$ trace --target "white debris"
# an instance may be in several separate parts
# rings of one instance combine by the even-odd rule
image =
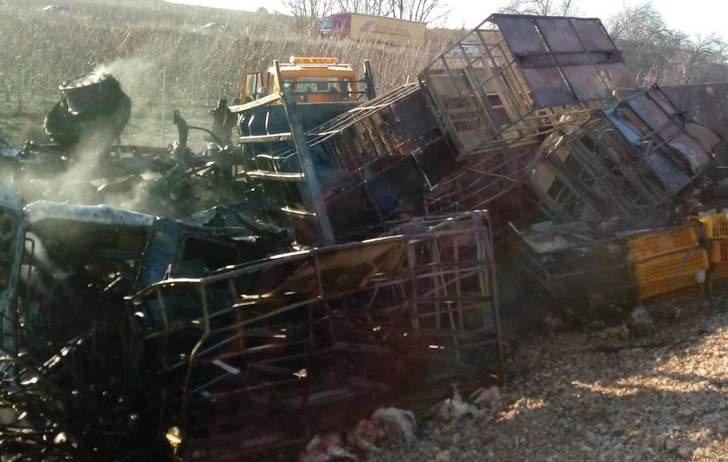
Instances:
[[[469,401],[472,402],[481,409],[487,408],[495,410],[501,410],[503,407],[503,403],[499,388],[496,385],[486,388],[481,387],[474,391],[469,397]]]
[[[415,433],[417,428],[416,419],[413,412],[392,407],[387,408],[379,408],[372,414],[371,419],[374,423],[382,426],[385,431],[390,430],[398,431],[407,441],[415,439]]]
[[[357,457],[346,449],[340,435],[335,433],[321,435],[315,435],[307,445],[304,452],[299,456],[299,462],[326,462],[338,460],[350,460],[357,461]]]
[[[213,22],[204,25],[200,27],[200,30],[216,30],[221,31],[227,29],[227,25],[219,23]]]
[[[648,335],[654,331],[654,321],[650,313],[646,310],[644,306],[641,305],[631,310],[628,321],[630,330],[633,335],[640,336]]]
[[[625,340],[618,335],[603,339],[588,332],[566,332],[553,336],[534,335],[525,339],[509,360],[512,370],[517,372],[509,382],[507,395],[501,396],[505,406],[493,418],[465,419],[458,422],[442,422],[433,417],[432,425],[424,424],[415,444],[376,453],[371,456],[372,462],[500,461],[627,461],[728,461],[728,421],[725,417],[728,406],[725,385],[728,381],[728,312],[722,312],[728,305],[728,291],[713,296],[714,308],[703,307],[694,299],[682,300],[678,306],[690,314],[671,322],[656,322],[654,332],[647,337],[628,336]],[[652,304],[645,307],[654,316]]]
[[[70,11],[67,7],[59,5],[49,5],[44,7],[43,7],[39,10],[43,12],[62,13],[67,13]]]
[[[463,400],[457,389],[455,389],[453,397],[447,399],[438,405],[436,406],[435,413],[436,417],[443,421],[456,421],[468,416],[475,417],[482,415],[482,411],[476,406]]]
[[[381,426],[376,424],[370,420],[366,419],[359,422],[352,430],[347,433],[346,442],[354,448],[365,453],[374,453],[381,451],[380,444],[386,439],[387,434]]]

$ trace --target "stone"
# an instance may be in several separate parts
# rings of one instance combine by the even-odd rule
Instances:
[[[665,441],[664,445],[666,450],[670,451],[674,451],[677,447],[677,442],[671,438],[667,438]]]
[[[436,454],[435,459],[436,462],[450,462],[451,458],[451,455],[449,450],[445,450]]]
[[[628,324],[630,331],[634,337],[645,336],[654,333],[655,328],[653,318],[643,305],[641,305],[636,307],[629,313]]]
[[[373,413],[370,419],[374,423],[381,426],[387,433],[392,432],[397,433],[407,441],[415,440],[415,433],[417,428],[416,419],[413,412],[392,407],[388,408],[379,408]]]

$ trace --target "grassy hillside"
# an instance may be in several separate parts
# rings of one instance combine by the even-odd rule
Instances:
[[[135,103],[132,121],[124,142],[166,144],[175,138],[170,122],[162,124],[162,105],[166,115],[178,107],[192,123],[208,125],[207,110],[220,97],[234,97],[243,71],[263,69],[274,59],[286,59],[291,55],[334,56],[358,66],[367,58],[372,61],[376,73],[378,89],[383,91],[415,78],[418,72],[444,45],[453,34],[435,33],[436,38],[414,49],[341,40],[329,40],[296,31],[291,17],[175,5],[153,0],[80,0],[59,2],[69,11],[40,11],[49,2],[38,0],[0,3],[0,31],[5,41],[0,50],[0,132],[15,143],[39,133],[39,126],[46,111],[58,99],[57,88],[62,81],[103,66],[117,75]],[[201,26],[212,22],[226,25],[223,30],[203,30]]]

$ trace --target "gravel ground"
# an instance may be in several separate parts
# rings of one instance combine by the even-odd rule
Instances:
[[[634,461],[657,460],[728,461],[728,311],[728,300],[717,300],[712,307],[680,305],[678,319],[655,322],[653,331],[638,337],[621,335],[626,329],[615,329],[591,333],[561,333],[524,338],[509,360],[509,381],[501,390],[503,406],[500,410],[491,410],[478,417],[465,417],[455,421],[442,421],[435,418],[421,423],[417,440],[378,454],[372,459],[379,462],[420,461],[436,462],[493,460],[504,461]]]

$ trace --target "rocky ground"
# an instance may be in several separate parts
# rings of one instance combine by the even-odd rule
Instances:
[[[592,332],[564,332],[523,339],[509,359],[509,381],[500,391],[503,404],[474,416],[467,415],[458,419],[443,419],[436,416],[420,423],[416,440],[376,454],[372,459],[379,462],[420,461],[438,462],[487,460],[510,461],[641,461],[650,460],[669,461],[688,460],[705,461],[728,460],[728,299],[714,299],[711,304],[704,300],[662,309],[676,319],[660,320],[660,310],[650,312],[659,319],[645,329],[604,329]]]

